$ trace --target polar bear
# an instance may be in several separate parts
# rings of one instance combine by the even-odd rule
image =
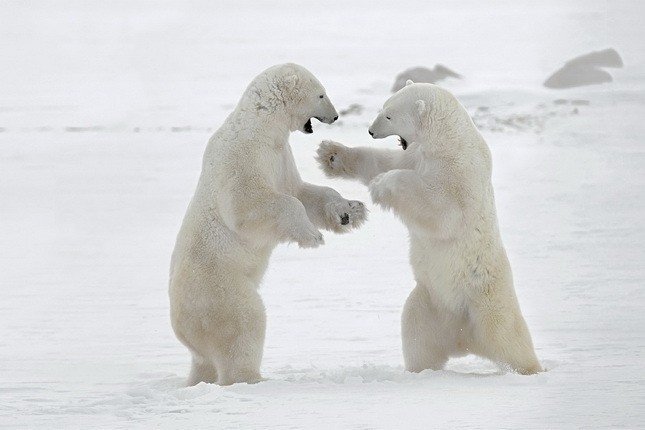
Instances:
[[[410,260],[417,285],[407,299],[402,316],[402,337],[404,361],[407,370],[417,372],[427,369],[442,369],[449,358],[474,353],[523,374],[533,374],[541,370],[515,294],[510,267],[499,232],[491,180],[491,156],[487,145],[464,108],[448,91],[431,84],[415,84],[410,81],[389,99],[369,129],[369,134],[377,139],[397,134],[403,151],[362,148],[350,148],[331,141],[323,141],[318,150],[318,161],[328,176],[357,179],[366,184],[375,203],[394,212],[408,228],[410,237]]]
[[[265,334],[265,311],[258,289],[273,249],[281,242],[293,242],[304,248],[318,247],[324,240],[319,228],[341,233],[357,227],[365,220],[366,212],[363,203],[345,199],[333,189],[303,182],[297,170],[288,140],[290,132],[297,130],[312,134],[312,118],[331,124],[339,117],[322,85],[308,70],[294,63],[270,67],[253,79],[236,107],[209,141],[203,159],[201,176],[178,235],[171,262],[169,290],[172,326],[177,337],[192,352],[192,367],[188,383],[193,385],[203,381],[226,385],[239,382],[256,382],[261,380],[260,368]]]

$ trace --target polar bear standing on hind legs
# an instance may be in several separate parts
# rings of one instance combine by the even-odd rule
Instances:
[[[406,300],[402,319],[402,341],[406,370],[417,372],[427,369],[442,369],[449,358],[473,353],[490,359],[523,374],[531,374],[541,371],[528,329],[521,313],[514,289],[510,266],[499,234],[491,178],[491,157],[488,147],[464,108],[448,91],[431,84],[415,84],[408,80],[407,85],[390,98],[369,129],[369,133],[376,139],[398,134],[403,151],[362,148],[350,148],[335,142],[323,141],[318,150],[318,160],[327,176],[357,179],[368,185],[373,201],[384,208],[392,210],[407,226],[410,236],[410,259],[417,285]]]
[[[346,200],[331,188],[312,185],[301,180],[288,143],[289,132],[297,130],[312,134],[312,117],[331,125],[338,116],[322,85],[309,71],[295,64],[285,64],[269,68],[256,77],[247,88],[237,106],[210,140],[204,155],[201,175],[178,236],[171,262],[169,290],[172,326],[178,338],[192,352],[192,368],[188,383],[193,385],[203,381],[226,385],[238,382],[256,382],[261,380],[260,368],[265,334],[265,311],[258,289],[273,249],[279,242],[294,242],[303,248],[314,248],[324,243],[319,228],[342,233],[359,226],[365,220],[365,208],[361,202]]]

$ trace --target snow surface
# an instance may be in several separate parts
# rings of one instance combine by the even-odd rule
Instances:
[[[87,2],[3,1],[0,11],[0,345],[0,428],[218,428],[390,429],[395,428],[645,428],[644,308],[645,126],[645,31],[641,22],[645,6],[639,1],[447,2],[298,1],[272,2]],[[387,96],[395,74],[407,67],[437,62],[456,68],[466,79],[445,81],[469,109],[488,141],[494,157],[494,181],[501,229],[514,272],[517,293],[540,358],[549,371],[531,377],[501,372],[491,363],[474,357],[453,360],[445,371],[410,374],[403,371],[399,332],[400,313],[414,282],[408,265],[406,232],[398,220],[370,205],[366,189],[355,182],[326,180],[312,159],[318,142],[327,137],[351,144],[396,148],[395,139],[371,141],[365,129]],[[333,186],[348,197],[364,199],[372,209],[367,225],[346,237],[326,234],[326,246],[312,251],[283,246],[276,250],[261,290],[269,314],[263,373],[270,380],[256,385],[182,387],[189,368],[189,354],[172,333],[168,318],[167,273],[175,236],[197,181],[204,146],[253,76],[268,65],[288,61],[302,63],[320,78],[339,111],[353,104],[363,106],[330,126],[314,123],[314,135],[294,134],[291,145],[304,179]],[[611,84],[559,91],[541,88],[544,77],[570,57],[612,46],[626,61]]]

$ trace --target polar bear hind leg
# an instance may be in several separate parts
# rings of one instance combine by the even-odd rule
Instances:
[[[218,375],[217,370],[213,362],[208,359],[206,359],[193,352],[191,371],[188,380],[188,385],[191,386],[195,385],[201,382],[212,383],[217,383],[218,379]]]
[[[175,332],[182,343],[188,347],[192,354],[192,366],[188,382],[189,386],[204,382],[225,385],[241,382],[253,383],[261,381],[260,368],[265,335],[266,319],[264,307],[256,285],[238,285],[226,294],[219,295],[219,305],[204,309],[206,313],[200,314],[200,309],[187,310],[173,325]]]
[[[217,327],[219,334],[215,352],[215,361],[217,365],[219,380],[218,385],[230,385],[234,383],[255,383],[263,380],[260,373],[266,326],[266,318],[264,306],[260,296],[255,288],[253,290],[245,289],[245,294],[240,294],[237,298],[234,308],[238,311],[230,315],[224,324]]]
[[[476,354],[486,357],[502,366],[525,375],[541,372],[542,368],[536,356],[530,334],[517,304],[513,304],[511,309],[497,309],[492,306],[483,306],[471,313],[472,323],[473,341],[471,347]]]
[[[406,370],[413,372],[419,372],[427,369],[438,370],[442,369],[450,357],[464,355],[461,345],[461,318],[453,315],[434,303],[428,290],[423,286],[417,285],[415,289],[411,292],[405,304],[402,319],[402,332],[403,352]]]

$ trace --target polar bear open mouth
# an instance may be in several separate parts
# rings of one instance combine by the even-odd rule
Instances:
[[[309,118],[303,127],[303,131],[308,134],[309,134],[313,133],[313,129],[311,120],[314,118],[321,122],[323,122],[321,118],[317,117],[311,117],[313,118]]]
[[[408,146],[408,142],[403,138],[400,135],[399,138],[399,145],[403,148],[401,149],[406,150]]]
[[[307,120],[303,127],[303,131],[308,134],[309,134],[313,133],[313,129],[311,121],[311,118]]]

